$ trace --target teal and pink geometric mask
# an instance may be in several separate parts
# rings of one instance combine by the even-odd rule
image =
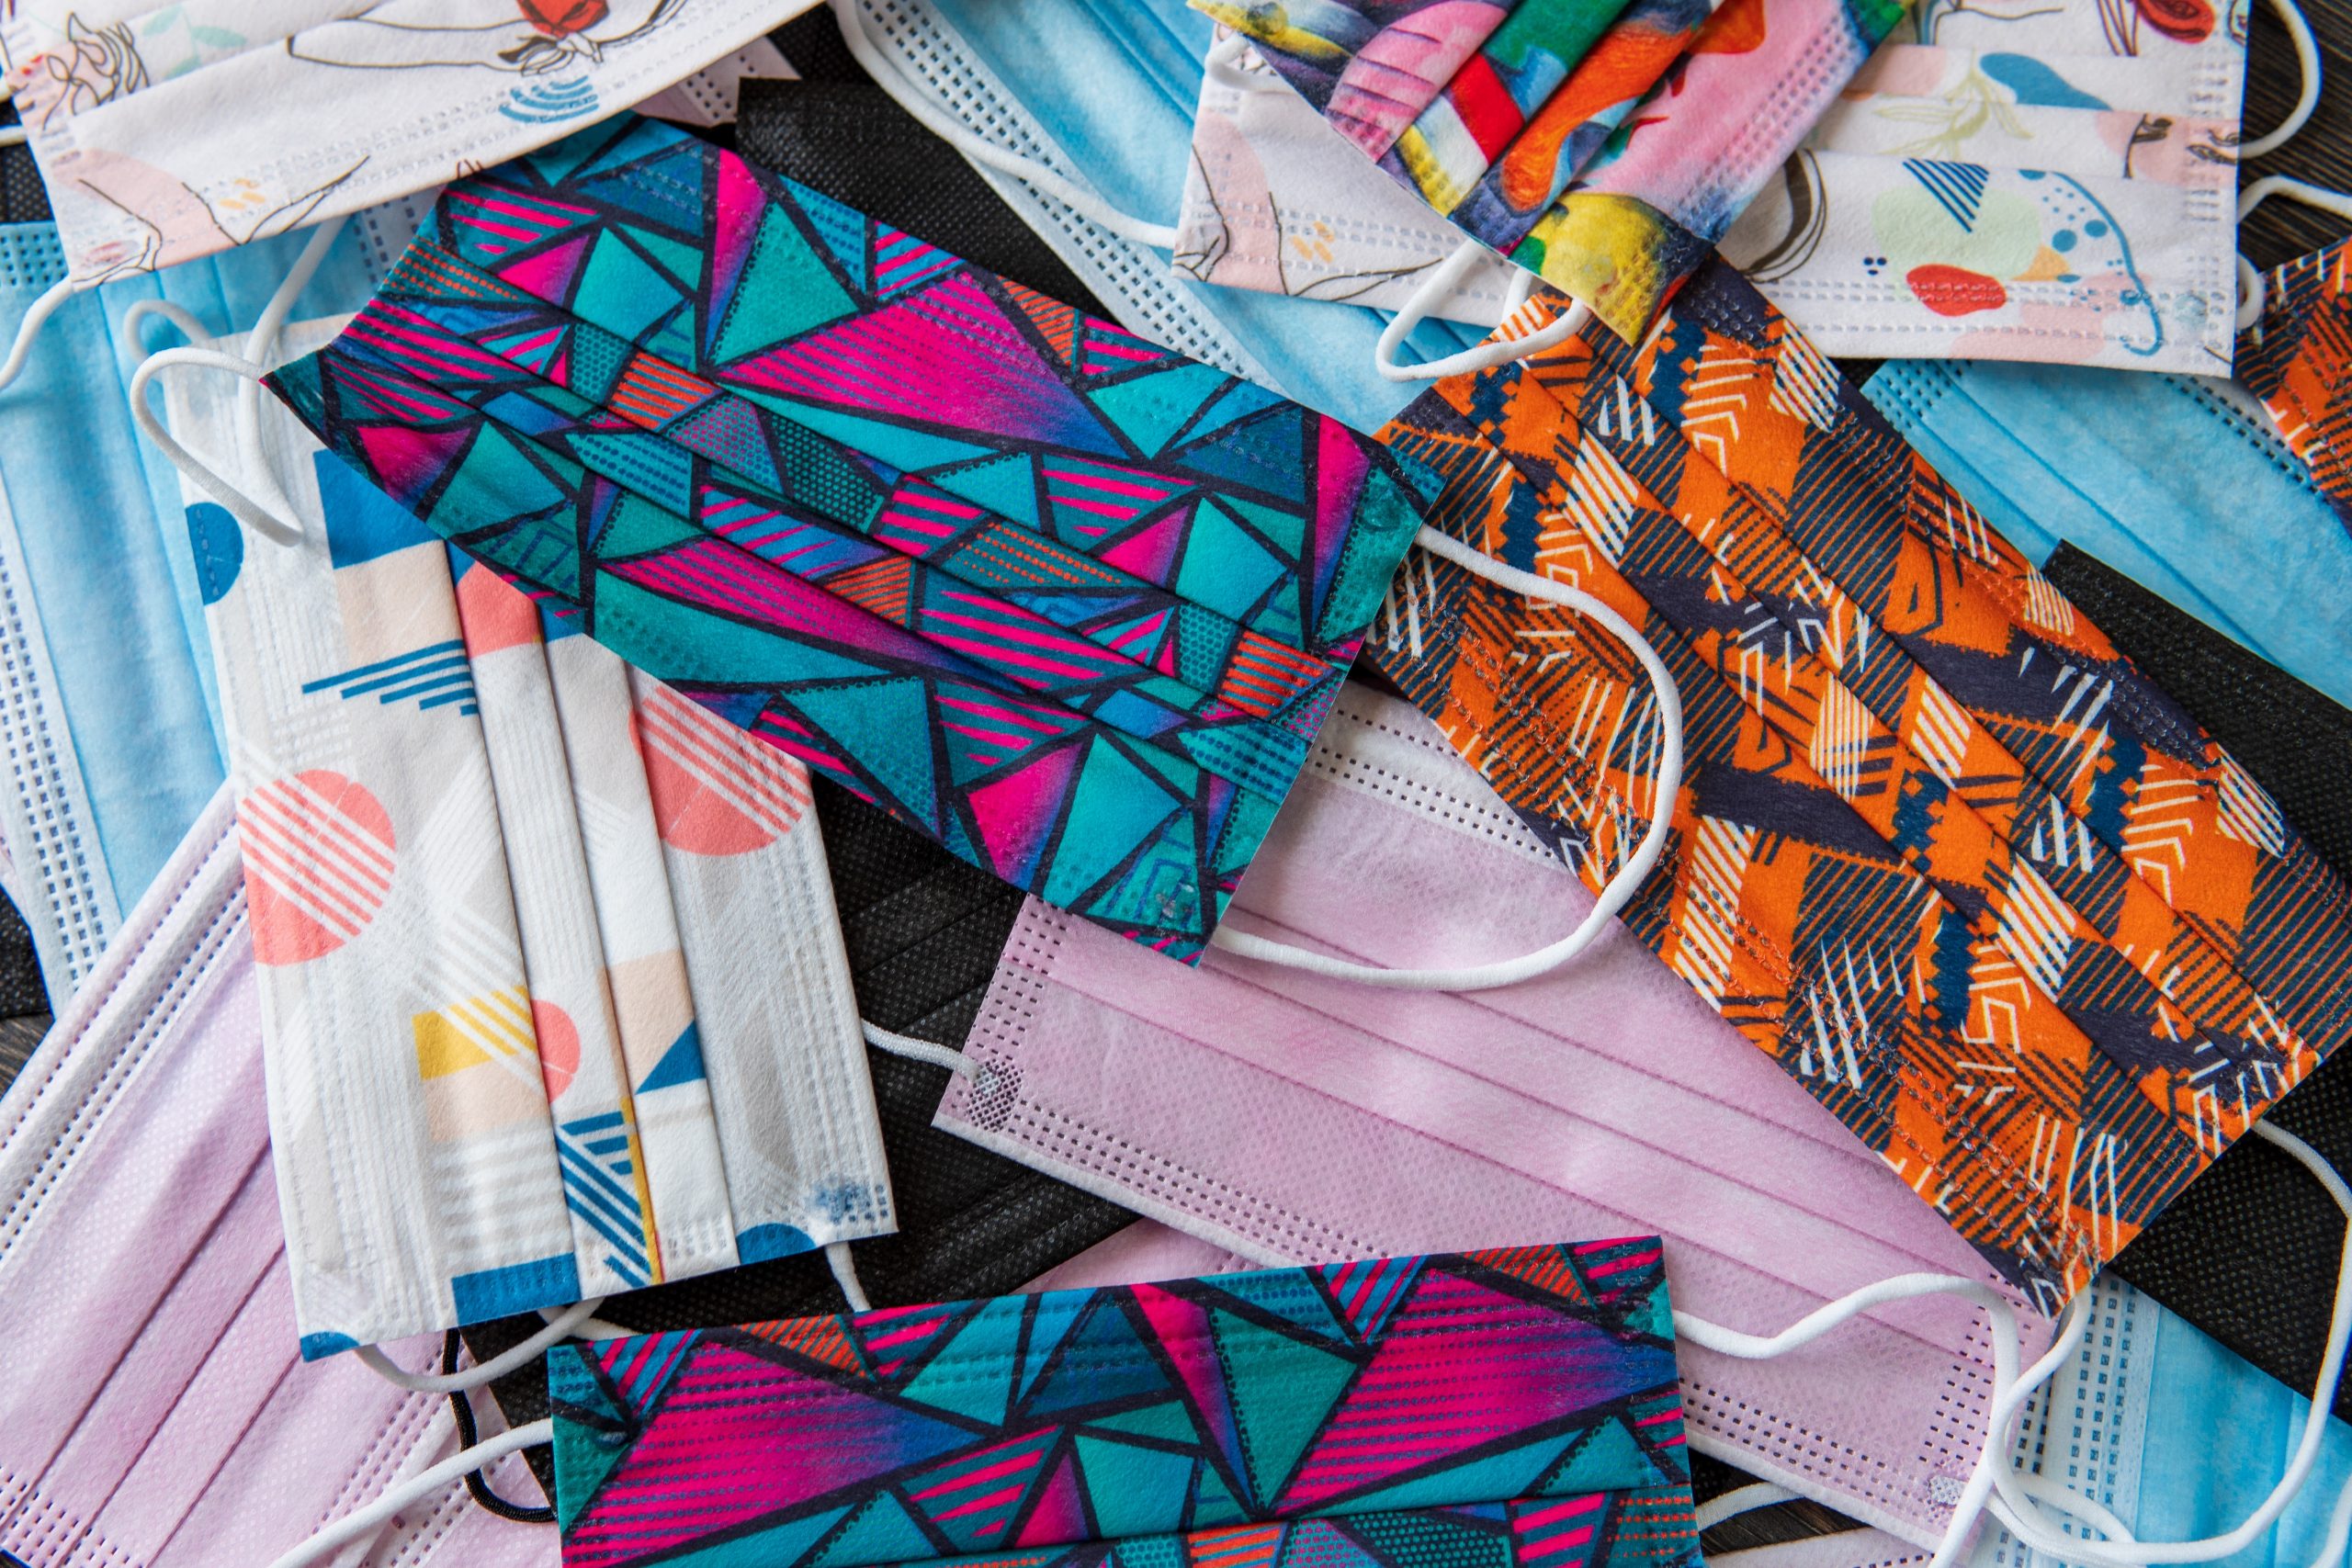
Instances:
[[[1699,1568],[1662,1248],[1655,1237],[1383,1260],[913,1307],[562,1346],[549,1353],[559,1520],[565,1568],[672,1563],[707,1568],[861,1568],[911,1562],[1003,1568]]]
[[[270,383],[330,449],[440,533],[642,668],[1010,882],[1182,958],[1196,958],[1295,775],[1437,481],[1404,457],[1250,383],[1142,341],[673,130],[628,116],[451,186],[381,292],[329,348],[278,371]]]

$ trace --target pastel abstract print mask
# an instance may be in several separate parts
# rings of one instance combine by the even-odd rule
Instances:
[[[809,1568],[941,1561],[1028,1568],[1166,1568],[1230,1562],[1256,1568],[1626,1568],[1698,1563],[1668,1296],[1656,1237],[1230,1274],[616,1339],[550,1352],[558,1507],[566,1568],[687,1562]]]
[[[1583,588],[1637,625],[1675,675],[1687,750],[1668,864],[1624,913],[1629,929],[1845,1122],[2004,1272],[2054,1307],[2352,1030],[2352,898],[2254,780],[1993,529],[1736,272],[1712,265],[1636,349],[1598,332],[1519,364],[1442,382],[1393,424],[1389,435],[1452,476],[1436,525],[1507,561]],[[1653,810],[1647,685],[1612,638],[1462,572],[1403,573],[1397,614],[1372,644],[1375,658],[1518,810],[1570,847],[1595,887]]]
[[[451,187],[378,298],[330,347],[277,373],[271,384],[336,454],[459,547],[568,610],[626,659],[1017,886],[1184,958],[1195,957],[1290,784],[1420,515],[1412,461],[1252,384],[1162,350],[663,126],[625,119]]]
[[[2352,239],[2289,263],[2267,276],[2264,308],[2255,331],[2241,340],[2238,378],[2265,404],[2283,438],[2309,468],[2313,482],[2327,498],[2348,530],[2352,528],[2352,299],[2347,299],[2347,261],[2352,261]]]

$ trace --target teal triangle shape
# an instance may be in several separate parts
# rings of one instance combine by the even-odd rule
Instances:
[[[718,686],[782,685],[815,681],[873,678],[871,665],[724,615],[704,614],[695,605],[660,594],[605,570],[595,577],[596,633],[616,652],[654,677],[673,684]],[[765,704],[755,696],[750,705],[752,715]]]
[[[1197,1461],[1191,1455],[1129,1444],[1081,1431],[1072,1439],[1087,1494],[1093,1506],[1099,1535],[1109,1538],[1163,1533],[1184,1528],[1183,1514]]]
[[[857,304],[781,208],[771,208],[763,214],[752,247],[714,335],[712,359],[721,365],[755,354],[831,321],[856,313]]]
[[[1327,1296],[1306,1272],[1293,1269],[1242,1272],[1218,1276],[1207,1281],[1214,1289],[1323,1337],[1337,1348],[1352,1344],[1346,1327],[1334,1312]]]
[[[729,384],[731,389],[811,429],[903,472],[913,472],[996,453],[994,447],[917,430],[805,402],[754,388]]]
[[[1239,1523],[1249,1519],[1249,1513],[1234,1495],[1218,1471],[1203,1460],[1196,1479],[1196,1487],[1186,1528],[1196,1529]]]
[[[631,228],[628,233],[677,284],[690,293],[699,288],[707,253],[703,250],[648,231]]]
[[[890,797],[894,805],[935,832],[939,814],[932,741],[933,726],[928,686],[920,679],[900,677],[783,694],[784,699],[838,744]]]
[[[955,1332],[951,1342],[933,1356],[922,1370],[897,1391],[904,1398],[1000,1426],[1005,1422],[1016,1371],[1022,1321],[1025,1314],[1025,1301],[1016,1296],[989,1301]]]
[[[1538,1482],[1547,1475],[1567,1451],[1587,1438],[1592,1428],[1581,1428],[1564,1434],[1555,1433],[1523,1445],[1417,1476],[1366,1494],[1350,1495],[1349,1509],[1385,1510],[1417,1509],[1535,1495]],[[1657,1480],[1656,1469],[1643,1462],[1633,1482],[1612,1482],[1591,1487],[1545,1485],[1542,1495],[1593,1490]]]
[[[701,541],[707,536],[684,517],[638,494],[624,491],[609,510],[590,547],[602,559],[616,560],[655,553],[679,545]]]
[[[853,1565],[922,1561],[937,1556],[937,1550],[927,1535],[894,1495],[885,1493],[866,1504],[849,1526],[818,1555],[810,1568],[849,1568]]]
[[[1181,804],[1172,793],[1100,735],[1093,738],[1069,810],[1042,897],[1048,902],[1065,907],[1075,905],[1154,835]]]
[[[1189,1412],[1180,1400],[1172,1400],[1090,1419],[1085,1429],[1113,1432],[1182,1443],[1199,1442]]]
[[[456,476],[447,482],[440,499],[494,497],[498,514],[516,516],[545,511],[570,499],[503,432],[492,424],[480,425]]]
[[[699,1042],[698,1026],[690,1022],[663,1054],[653,1068],[635,1089],[635,1093],[652,1093],[667,1088],[705,1080],[706,1075]]]
[[[1030,455],[1015,453],[969,466],[923,476],[934,485],[1037,532],[1045,531],[1038,512],[1037,488]]]
[[[1066,1415],[1092,1407],[1173,1393],[1157,1356],[1143,1345],[1125,1313],[1110,1299],[1098,1295],[1067,1335],[1061,1353],[1046,1375],[1024,1393],[1021,1414],[1030,1418]]]
[[[1095,1299],[1092,1292],[1080,1290],[1048,1292],[1031,1298],[1034,1303],[1027,1339],[1023,1348],[1023,1363],[1018,1382],[1017,1397],[1025,1401],[1063,1340],[1084,1318],[1088,1307]]]
[[[1295,405],[1272,409],[1230,426],[1216,435],[1187,444],[1173,461],[1196,474],[1277,495],[1281,499],[1301,504],[1306,502],[1305,423],[1310,412]]]
[[[1353,1379],[1358,1366],[1346,1357],[1223,1311],[1213,1311],[1210,1319],[1247,1460],[1249,1485],[1261,1506],[1276,1499],[1296,1463]],[[1499,1496],[1517,1496],[1519,1492],[1496,1493]]]
[[[1188,362],[1120,382],[1091,387],[1085,395],[1096,409],[1147,456],[1155,455],[1199,412],[1202,405],[1229,380],[1226,373],[1204,364]]]
[[[683,517],[693,511],[693,454],[662,436],[647,432],[577,433],[568,439],[573,455],[589,469]]]
[[[597,239],[575,296],[575,309],[599,326],[632,342],[639,341],[657,323],[673,315],[682,302],[680,288],[617,235],[608,231]]]
[[[689,1548],[680,1554],[662,1560],[671,1568],[792,1568],[808,1549],[848,1513],[848,1508],[833,1508],[799,1519],[790,1520],[750,1534],[731,1537],[699,1549]]]
[[[1540,1489],[1544,1495],[1557,1495],[1611,1489],[1626,1489],[1657,1484],[1661,1479],[1679,1482],[1682,1477],[1662,1471],[1622,1420],[1613,1418],[1589,1430],[1589,1437],[1568,1453],[1557,1471],[1544,1478]]]

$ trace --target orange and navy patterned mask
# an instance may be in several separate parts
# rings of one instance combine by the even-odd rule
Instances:
[[[1663,867],[1624,913],[1628,928],[1874,1148],[2005,1273],[2053,1309],[2352,1029],[2352,893],[2314,856],[2256,783],[1973,511],[1750,286],[1713,262],[1634,348],[1598,331],[1519,363],[1441,382],[1384,434],[1449,477],[1432,523],[1479,550],[1598,595],[1654,643],[1679,686],[1687,758]],[[1629,851],[1653,809],[1656,703],[1627,650],[1576,616],[1426,559],[1402,572],[1365,649],[1525,817],[1566,842],[1595,888]]]
[[[2285,440],[2309,468],[2313,481],[2352,530],[2352,238],[2287,264],[2267,276],[2264,308],[2256,329],[2239,342],[2237,378],[2264,402]]]

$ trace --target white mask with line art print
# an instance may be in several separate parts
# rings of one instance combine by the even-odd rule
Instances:
[[[1,30],[11,91],[48,189],[76,284],[85,287],[126,272],[151,270],[406,195],[536,149],[659,92],[752,43],[806,6],[757,0],[600,0],[594,5],[432,0],[14,0]]]
[[[772,748],[749,760],[713,750],[702,727],[728,727],[664,690],[637,690],[620,663],[582,637],[544,637],[537,607],[479,567],[453,581],[446,545],[261,400],[258,453],[301,536],[285,545],[249,532],[191,488],[188,523],[220,685],[266,1039],[269,1114],[297,1315],[306,1357],[600,1295],[892,1230],[896,1224],[849,976],[804,773]],[[185,373],[164,381],[171,434],[201,453],[238,451],[236,381]],[[290,331],[290,352],[332,337],[332,321]]]

